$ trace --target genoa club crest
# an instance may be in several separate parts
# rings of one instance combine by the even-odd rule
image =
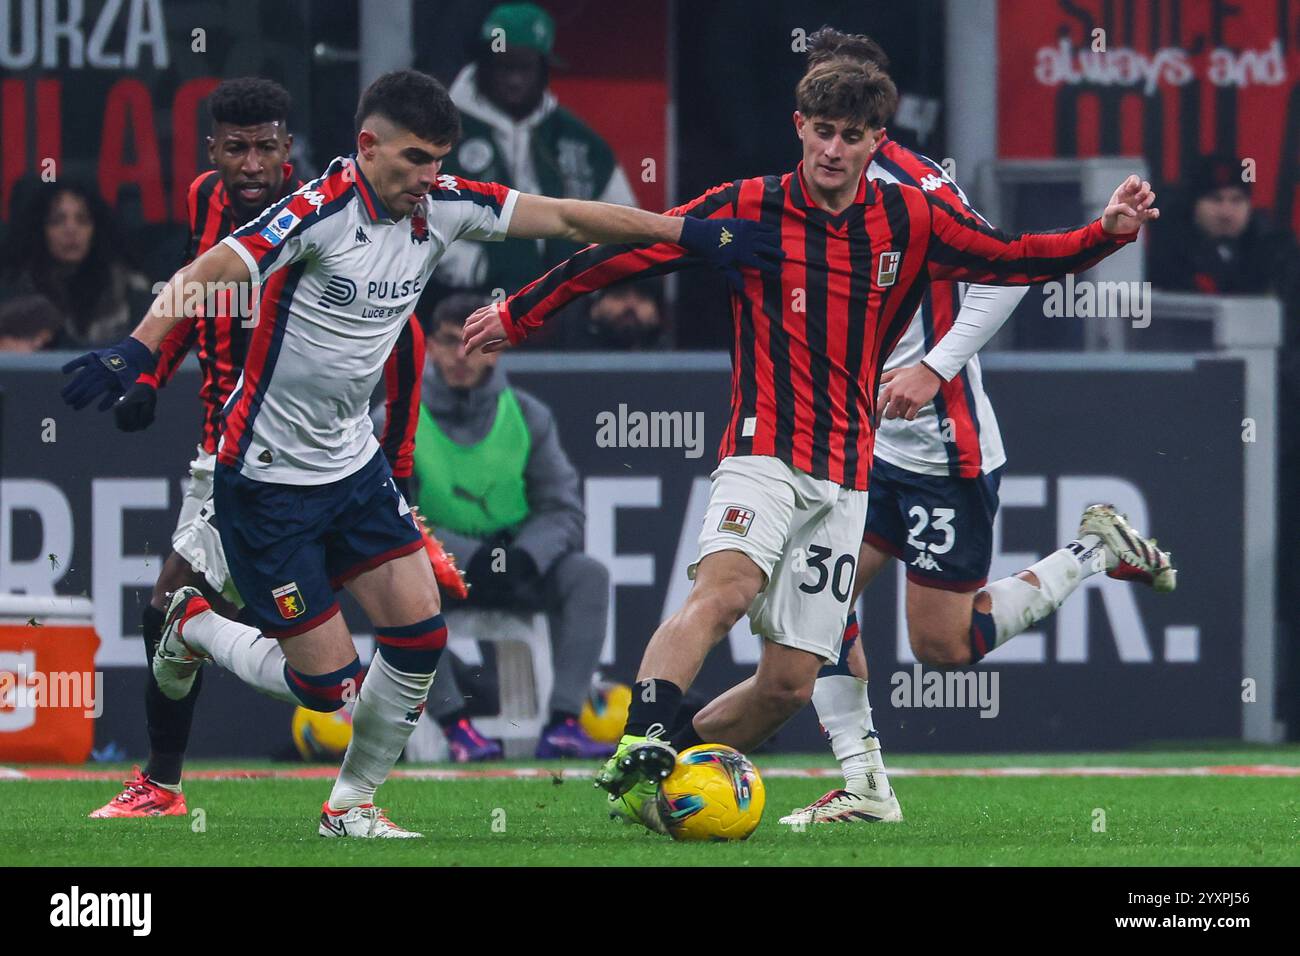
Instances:
[[[411,216],[411,230],[410,237],[413,244],[421,244],[429,240],[428,223],[424,207],[421,205],[416,207]]]
[[[290,583],[274,589],[272,593],[281,616],[288,621],[301,616],[306,611],[305,602],[295,581]]]
[[[747,509],[730,505],[725,510],[718,528],[719,532],[727,532],[742,536],[746,535],[754,517],[754,511]]]

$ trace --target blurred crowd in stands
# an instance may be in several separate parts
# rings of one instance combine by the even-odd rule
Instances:
[[[449,86],[462,115],[463,135],[443,166],[445,172],[547,195],[635,204],[634,194],[611,146],[581,118],[559,103],[548,82],[554,65],[555,24],[549,13],[528,2],[497,6],[484,21],[477,48]],[[132,263],[132,250],[96,188],[70,181],[43,182],[31,177],[15,187],[0,273],[0,351],[95,348],[118,340],[134,326],[149,303],[151,284],[168,276],[142,274]],[[1274,295],[1283,302],[1287,319],[1283,365],[1292,366],[1300,337],[1300,256],[1292,230],[1252,205],[1251,186],[1238,159],[1228,155],[1201,156],[1184,181],[1160,186],[1162,217],[1148,232],[1148,279],[1156,289],[1219,295]],[[623,285],[578,301],[542,334],[529,339],[524,348],[568,350],[661,350],[675,347],[674,322],[662,279]],[[511,240],[501,243],[458,242],[445,255],[416,311],[426,327],[436,305],[451,294],[465,292],[500,297],[537,278],[577,250],[572,243]],[[507,52],[496,51],[488,38],[505,35]]]

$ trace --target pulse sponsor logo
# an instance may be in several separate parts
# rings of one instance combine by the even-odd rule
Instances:
[[[357,289],[355,283],[343,276],[331,276],[317,304],[344,307],[349,305],[356,299]]]

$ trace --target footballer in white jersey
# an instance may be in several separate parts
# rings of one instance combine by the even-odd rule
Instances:
[[[213,484],[218,526],[230,569],[253,626],[221,617],[193,587],[171,595],[152,671],[160,691],[175,701],[189,693],[201,664],[214,661],[271,696],[325,712],[352,706],[353,737],[329,797],[321,809],[318,832],[323,837],[399,838],[420,835],[395,825],[372,801],[419,720],[447,634],[434,573],[415,522],[373,434],[367,404],[387,356],[440,256],[456,239],[561,239],[580,242],[674,243],[741,282],[739,269],[776,270],[781,248],[773,228],[744,220],[662,216],[626,206],[520,194],[513,189],[440,175],[441,164],[460,136],[459,113],[441,83],[423,73],[404,69],[380,76],[363,92],[356,116],[356,154],[332,161],[325,173],[177,272],[131,337],[67,364],[78,375],[64,388],[64,399],[78,409],[99,398],[104,409],[154,363],[153,352],[188,307],[191,284],[254,282],[259,288],[256,321],[239,385],[228,402]],[[376,629],[376,651],[365,674],[334,592],[346,586]]]

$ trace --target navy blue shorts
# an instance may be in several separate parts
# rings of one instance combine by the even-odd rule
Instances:
[[[976,591],[986,583],[991,562],[993,521],[998,508],[1001,469],[969,479],[916,473],[875,458],[870,478],[865,542],[905,563],[908,579],[920,585],[958,592]]]
[[[240,475],[236,469],[218,462],[214,482],[215,519],[233,581],[255,622],[266,635],[277,638],[290,637],[316,627],[340,610],[334,592],[355,575],[423,547],[422,538],[405,502],[392,480],[391,470],[382,452],[378,452],[362,469],[342,480],[320,485],[290,485],[257,481]]]

